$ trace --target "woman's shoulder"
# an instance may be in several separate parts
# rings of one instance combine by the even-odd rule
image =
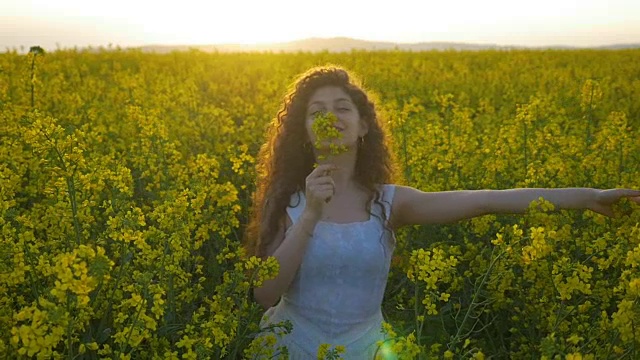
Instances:
[[[392,183],[384,183],[386,184],[381,184],[377,185],[377,188],[380,193],[381,196],[385,199],[392,200],[394,193],[395,193],[396,185]]]

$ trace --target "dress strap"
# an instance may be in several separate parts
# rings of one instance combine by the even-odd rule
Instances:
[[[384,205],[386,218],[389,219],[391,215],[391,209],[394,196],[395,192],[395,185],[391,184],[385,184],[384,186],[383,184],[382,197],[382,201]]]
[[[287,213],[291,219],[292,223],[296,223],[299,218],[304,210],[306,204],[306,200],[303,191],[297,191],[291,195],[289,204],[286,209]]]
[[[381,218],[384,210],[385,219],[388,221],[391,213],[391,206],[393,199],[395,191],[395,186],[391,184],[385,184],[377,188],[380,192],[379,196],[376,201],[373,202],[372,207],[372,212]]]

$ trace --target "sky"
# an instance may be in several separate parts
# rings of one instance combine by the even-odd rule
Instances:
[[[582,47],[616,44],[640,43],[640,0],[431,0],[414,1],[406,0],[331,0],[317,1],[295,0],[154,0],[1,0],[0,5],[0,50],[39,45],[46,49],[117,45],[123,47],[149,45],[259,44],[290,41],[312,37],[327,38],[341,36],[365,40],[405,43],[440,41],[485,44],[534,46],[566,45]]]

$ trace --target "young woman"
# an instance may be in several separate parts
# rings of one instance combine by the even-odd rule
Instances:
[[[627,189],[598,190],[589,188],[488,190],[427,192],[405,186],[393,185],[393,166],[385,134],[376,115],[374,105],[348,72],[338,67],[312,68],[298,78],[293,89],[286,97],[259,155],[258,176],[251,221],[247,234],[247,247],[251,253],[264,258],[274,256],[280,264],[279,275],[254,290],[255,299],[267,310],[260,326],[291,320],[294,330],[277,344],[287,346],[291,360],[315,358],[319,345],[324,343],[346,346],[345,359],[372,359],[376,351],[376,341],[383,339],[381,306],[394,245],[394,231],[403,226],[417,224],[449,223],[491,213],[523,213],[532,200],[543,197],[563,209],[588,209],[611,216],[611,205],[625,196],[640,204],[640,191]],[[312,126],[320,114],[335,114],[334,128],[341,135],[333,139],[317,139]],[[331,145],[344,145],[345,151],[334,154]]]

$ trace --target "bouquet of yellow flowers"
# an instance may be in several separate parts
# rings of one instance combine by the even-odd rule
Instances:
[[[338,155],[347,151],[347,147],[343,144],[336,144],[333,140],[339,140],[342,138],[342,134],[334,125],[338,118],[332,112],[321,112],[315,116],[315,119],[312,125],[312,130],[317,138],[314,143],[315,149],[321,149],[322,143],[328,140],[333,142],[329,143],[330,155]],[[318,161],[326,159],[324,154],[318,154]]]

